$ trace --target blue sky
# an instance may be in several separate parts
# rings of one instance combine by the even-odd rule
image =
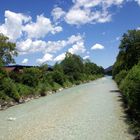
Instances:
[[[44,0],[38,1],[30,0],[0,0],[0,33],[2,33],[9,37],[10,41],[16,42],[17,48],[19,55],[15,59],[17,64],[30,65],[39,65],[42,63],[47,63],[53,65],[57,61],[63,60],[67,51],[79,55],[85,59],[87,58],[96,63],[106,68],[114,63],[119,50],[118,49],[120,42],[121,36],[130,29],[140,29],[140,21],[139,17],[140,13],[140,0],[74,0]]]

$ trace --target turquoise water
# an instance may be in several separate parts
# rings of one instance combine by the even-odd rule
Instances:
[[[80,85],[69,89],[66,89],[56,94],[51,95],[30,101],[30,102],[12,107],[4,111],[0,111],[0,140],[132,140],[133,136],[128,133],[128,126],[125,122],[125,115],[121,106],[121,103],[119,99],[119,93],[111,92],[111,90],[117,90],[116,84],[114,82],[110,77],[105,77],[98,80],[85,84]],[[11,121],[9,121],[9,118],[15,118]]]

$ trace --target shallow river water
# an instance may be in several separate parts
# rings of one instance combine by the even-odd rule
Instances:
[[[112,91],[117,90],[117,87],[113,80],[109,77],[105,77],[95,81],[85,84],[80,85],[72,88],[66,89],[56,94],[51,95],[30,101],[30,102],[12,107],[4,111],[0,111],[0,140],[133,140],[133,136],[128,133],[128,126],[125,122],[125,115],[122,108],[119,93]],[[11,121],[9,121],[8,118],[15,118]]]

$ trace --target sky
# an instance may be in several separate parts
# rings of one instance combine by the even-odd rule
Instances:
[[[93,62],[105,68],[111,65],[115,62],[119,49],[118,49],[122,35],[131,29],[140,29],[140,0],[42,0],[38,1],[32,0],[0,0],[0,32],[9,37],[9,40],[16,43],[16,48],[18,52],[18,56],[15,59],[17,64],[26,65],[40,65],[44,63],[51,65],[61,61],[65,58],[65,53],[68,52],[79,55],[84,59],[89,59]]]

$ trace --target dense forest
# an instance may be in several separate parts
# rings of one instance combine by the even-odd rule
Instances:
[[[119,53],[117,57],[117,59],[113,67],[113,77],[117,83],[120,89],[123,96],[124,102],[127,108],[128,113],[130,116],[132,123],[133,121],[132,125],[134,125],[135,129],[139,129],[140,127],[140,30],[130,30],[122,36],[121,42],[119,48]]]
[[[14,71],[8,72],[3,69],[3,66],[13,63],[14,63],[14,58],[12,57],[17,56],[16,45],[17,44],[8,41],[8,38],[1,34],[0,37],[0,67],[1,65],[0,72],[0,103],[1,107],[4,106],[11,106],[15,101],[16,103],[23,102],[28,97],[43,96],[47,95],[50,92],[55,92],[59,90],[61,88],[65,88],[80,84],[81,83],[96,79],[103,76],[104,70],[102,67],[100,67],[93,63],[88,60],[84,60],[79,56],[74,54],[68,53],[67,52],[65,58],[62,62],[54,64],[52,72],[48,70],[48,66],[49,65],[45,64],[38,66],[29,68],[25,68],[21,71],[17,72]]]

